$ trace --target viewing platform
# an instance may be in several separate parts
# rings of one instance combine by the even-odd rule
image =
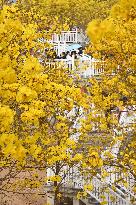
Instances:
[[[85,47],[86,43],[87,45],[88,39],[84,32],[83,31],[76,28],[76,29],[68,31],[61,31],[61,33],[56,33],[52,34],[52,38],[50,42],[52,45],[53,43],[53,48],[56,52],[59,57],[63,52],[66,52],[70,50],[75,44],[75,48],[81,47]]]

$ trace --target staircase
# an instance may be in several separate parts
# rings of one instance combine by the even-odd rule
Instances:
[[[88,195],[86,199],[80,199],[87,205],[98,205],[103,202],[108,205],[131,205],[135,204],[131,201],[135,200],[136,203],[136,198],[135,194],[132,189],[132,188],[135,184],[135,182],[134,178],[132,174],[128,173],[128,176],[124,176],[122,173],[120,176],[112,170],[107,171],[111,171],[111,175],[110,175],[104,179],[105,181],[101,180],[101,176],[99,175],[93,177],[92,182],[93,186],[93,190],[91,191],[87,191]],[[84,180],[83,176],[81,176],[77,168],[73,167],[69,172],[69,173],[63,182],[65,188],[68,188],[72,190],[74,189],[78,191],[83,190],[84,186],[87,182]],[[90,59],[91,60],[87,64],[91,71],[90,70],[90,75],[95,76],[93,75],[97,75],[103,71],[102,68],[99,71],[97,68],[97,61]],[[127,188],[123,186],[124,185],[118,182],[115,188],[111,187],[115,180],[116,182],[120,177],[122,177],[128,184]],[[112,153],[115,157],[118,153],[120,145],[120,143],[117,143],[116,145],[112,147]],[[128,121],[125,114],[120,120],[120,124],[124,124],[122,126],[127,123],[130,122],[130,118]],[[65,65],[66,67],[67,65],[67,61],[64,61]],[[83,61],[80,62],[83,68]],[[62,60],[58,60],[58,62],[62,62]],[[125,113],[124,110],[123,113]],[[134,119],[131,120],[134,121]],[[66,169],[67,171],[67,166]]]
[[[130,201],[125,198],[125,195],[121,195],[121,192],[114,191],[108,184],[103,182],[99,179],[97,177],[93,177],[92,183],[93,185],[93,190],[87,192],[89,196],[87,199],[83,199],[83,202],[87,204],[85,205],[91,205],[92,203],[97,204],[103,202],[107,203],[107,205],[132,205]],[[74,183],[74,187],[77,189],[83,189],[83,185],[85,185],[81,181],[76,180]]]
[[[101,180],[99,174],[98,176],[94,176],[92,180],[93,190],[91,191],[87,191],[87,197],[84,199],[79,199],[84,203],[87,205],[98,205],[102,203],[103,202],[108,205],[130,205],[134,204],[129,201],[132,199],[132,198],[136,200],[136,197],[133,192],[130,191],[130,187],[127,188],[129,189],[124,192],[120,189],[122,188],[116,187],[117,188],[113,189],[109,182],[105,179],[106,183]],[[71,168],[73,169],[69,170],[69,173],[63,182],[63,185],[62,190],[67,190],[67,193],[69,192],[68,190],[73,190],[72,192],[76,194],[79,191],[83,190],[85,184],[87,184],[87,180],[84,180],[84,177],[79,174],[78,168]],[[48,171],[48,175],[51,175],[51,170],[50,173]],[[48,185],[51,185],[49,182]],[[133,183],[135,183],[134,180]]]

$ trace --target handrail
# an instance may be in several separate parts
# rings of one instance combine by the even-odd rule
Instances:
[[[92,180],[93,190],[91,191],[87,191],[87,192],[91,197],[96,199],[96,201],[100,203],[104,201],[107,201],[107,205],[131,205],[130,201],[127,200],[125,194],[122,197],[122,193],[118,191],[118,193],[111,188],[107,183],[101,181],[98,177],[94,176]],[[84,186],[87,182],[88,181],[84,179],[84,176],[80,175],[80,174],[77,167],[69,169],[67,168],[69,167],[65,167],[65,171],[68,170],[67,176],[63,181],[64,187],[81,190],[82,188],[82,191]],[[51,185],[49,182],[48,185],[50,184]],[[104,195],[104,200],[103,198]]]
[[[59,34],[56,33],[52,34],[52,42],[55,43],[65,43],[63,42],[68,43],[73,43],[82,42],[86,42],[86,38],[81,32],[76,29],[75,31],[63,31]]]
[[[116,192],[112,190],[113,189],[109,187],[108,184],[103,182],[96,177],[93,177],[92,182],[93,186],[93,190],[91,191],[87,191],[87,193],[97,200],[99,203],[103,202],[103,197],[102,195],[104,195],[105,197],[104,201],[107,201],[107,204],[110,205],[115,205],[116,202],[117,204],[118,205],[131,205],[129,201],[124,198],[119,194]],[[78,179],[76,179],[73,184],[75,185],[75,188],[82,189],[84,184],[83,179],[82,182],[78,181]],[[107,191],[105,190],[104,192],[104,190],[106,186]],[[103,190],[103,194],[102,194],[102,190]]]
[[[103,67],[104,62],[97,61],[92,59],[88,60],[80,60],[72,58],[71,60],[65,59],[55,59],[54,62],[47,62],[44,64],[50,67],[50,68],[54,68],[60,65],[60,66],[64,66],[64,67],[68,68],[78,74],[82,76],[83,75],[84,77],[93,76],[97,76],[104,72]],[[100,64],[102,64],[102,68],[101,66]]]

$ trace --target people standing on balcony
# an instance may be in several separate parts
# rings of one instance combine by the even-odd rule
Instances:
[[[66,59],[66,53],[64,52],[62,52],[61,57],[61,59]]]
[[[76,51],[72,51],[71,54],[72,57],[74,54],[74,58],[77,59],[77,55]]]
[[[82,47],[78,49],[78,54],[81,56],[83,53],[83,48]]]
[[[72,69],[72,56],[71,56],[69,51],[68,50],[66,56],[68,68]]]

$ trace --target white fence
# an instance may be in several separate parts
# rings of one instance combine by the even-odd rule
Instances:
[[[66,42],[67,43],[74,43],[83,42],[85,41],[85,37],[82,33],[78,32],[77,28],[75,31],[63,31],[59,34],[54,33],[52,36],[52,42],[55,43],[61,42],[62,43]]]
[[[52,37],[52,42],[55,43],[60,42],[65,43],[63,42],[70,43],[77,43],[78,41],[78,34],[77,30],[75,31],[62,31],[61,34],[53,34]]]
[[[52,43],[59,43],[57,42],[64,43],[85,43],[87,38],[84,34],[84,33],[80,31],[79,32],[77,28],[76,30],[72,31],[63,31],[59,34],[55,33],[52,35]]]
[[[65,43],[67,42],[62,43],[58,42],[57,44],[54,44],[54,49],[57,55],[60,56],[63,52],[67,52],[68,46],[69,45]]]
[[[105,204],[110,205],[132,205],[132,202],[131,204],[129,194],[128,192],[124,193],[119,189],[117,187],[116,190],[113,190],[111,186],[107,183],[102,181],[97,177],[94,176],[92,180],[93,190],[91,191],[87,191],[89,198],[85,200],[90,200],[91,202],[91,198],[96,200],[96,201],[100,203],[104,201],[108,203]],[[89,184],[90,182],[90,181],[83,179],[85,178],[81,175],[80,174],[77,168],[76,167],[70,169],[67,174],[65,179],[63,181],[63,188],[71,189],[80,190],[84,189],[84,185]],[[50,176],[51,176],[51,174],[55,175],[54,174],[50,169],[47,175]],[[49,182],[48,185],[48,186],[53,184]],[[67,171],[67,166],[66,169],[64,173],[66,173]],[[63,179],[63,174],[62,177]]]
[[[49,68],[54,68],[60,66],[62,66],[69,69],[69,70],[74,71],[78,74],[85,78],[93,76],[97,76],[104,72],[104,61],[97,61],[93,59],[87,60],[78,59],[74,59],[74,57],[73,56],[71,60],[63,59],[57,59],[53,62],[47,62],[46,61],[45,66],[51,67]]]

